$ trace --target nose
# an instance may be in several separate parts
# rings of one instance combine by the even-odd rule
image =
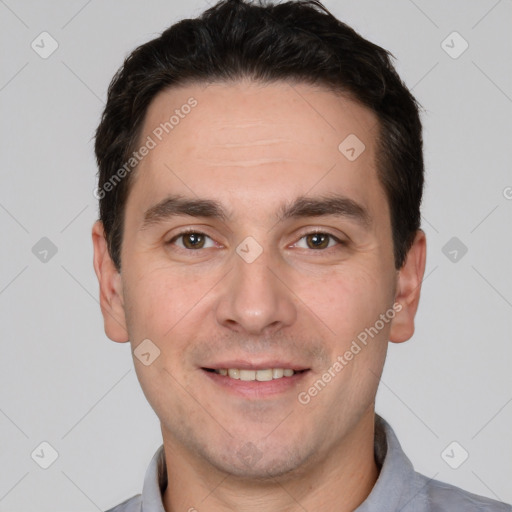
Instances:
[[[225,277],[221,284],[221,292],[218,296],[216,315],[218,323],[236,332],[257,335],[271,334],[294,323],[297,315],[296,306],[293,300],[293,292],[286,282],[286,276],[282,268],[268,256],[268,251],[264,250],[254,261],[248,262],[237,254],[234,255],[233,268]]]

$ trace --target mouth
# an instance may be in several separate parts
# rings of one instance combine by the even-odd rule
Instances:
[[[239,380],[247,382],[253,381],[266,382],[279,379],[292,377],[293,375],[306,372],[308,369],[296,370],[289,368],[278,368],[256,369],[224,368],[215,369],[209,368],[202,368],[203,370],[236,380]]]
[[[203,374],[220,389],[246,399],[261,399],[274,397],[296,389],[310,369],[302,367],[294,367],[290,365],[275,364],[252,365],[245,363],[223,364],[216,367],[201,367]]]

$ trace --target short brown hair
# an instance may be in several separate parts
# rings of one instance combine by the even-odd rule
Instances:
[[[338,20],[317,0],[290,1],[280,4],[262,1],[257,6],[245,0],[222,0],[195,19],[185,19],[171,26],[158,37],[136,48],[126,59],[109,86],[107,103],[96,133],[95,151],[99,169],[98,176],[100,219],[103,223],[110,255],[119,271],[125,207],[131,183],[131,172],[105,194],[105,189],[135,149],[146,112],[153,98],[164,89],[189,83],[210,82],[225,82],[246,78],[267,83],[286,80],[322,86],[345,93],[373,111],[379,119],[378,135],[377,174],[386,194],[391,214],[395,267],[401,268],[421,223],[420,209],[424,179],[422,132],[418,104],[393,67],[389,52],[363,38],[350,27]]]

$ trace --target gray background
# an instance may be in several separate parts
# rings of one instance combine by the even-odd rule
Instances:
[[[175,20],[195,16],[207,6],[206,2],[91,0],[41,2],[0,0],[0,124],[1,156],[0,221],[3,249],[0,253],[0,511],[89,511],[105,509],[141,491],[145,469],[161,440],[158,420],[145,400],[134,373],[129,344],[115,344],[105,337],[98,301],[98,287],[92,264],[91,226],[98,213],[92,192],[96,182],[92,143],[110,79],[130,49],[154,37]],[[405,344],[391,346],[378,397],[377,410],[390,422],[418,471],[480,494],[512,502],[512,387],[511,382],[512,272],[510,267],[512,204],[511,138],[512,132],[512,4],[511,0],[450,1],[397,0],[393,1],[325,1],[335,15],[396,56],[398,71],[426,110],[424,116],[427,179],[422,223],[428,239],[427,267],[415,336]],[[451,469],[440,453],[455,440],[470,454],[458,469]],[[30,47],[42,31],[48,31],[60,46],[45,60]],[[60,454],[48,469],[42,469],[30,455],[45,440]],[[31,249],[44,236],[58,248],[42,262]],[[445,244],[454,236],[469,249],[454,262]],[[462,50],[462,40],[452,37],[441,43],[456,30],[470,45],[457,59],[447,54]],[[460,448],[450,453],[452,464],[460,458]]]

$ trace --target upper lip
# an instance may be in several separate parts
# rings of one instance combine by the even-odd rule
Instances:
[[[202,368],[217,370],[220,369],[233,369],[256,370],[260,370],[277,368],[282,369],[292,369],[298,371],[310,369],[308,367],[299,363],[293,363],[288,361],[275,359],[273,360],[258,361],[238,360],[232,360],[213,363],[202,366]]]

